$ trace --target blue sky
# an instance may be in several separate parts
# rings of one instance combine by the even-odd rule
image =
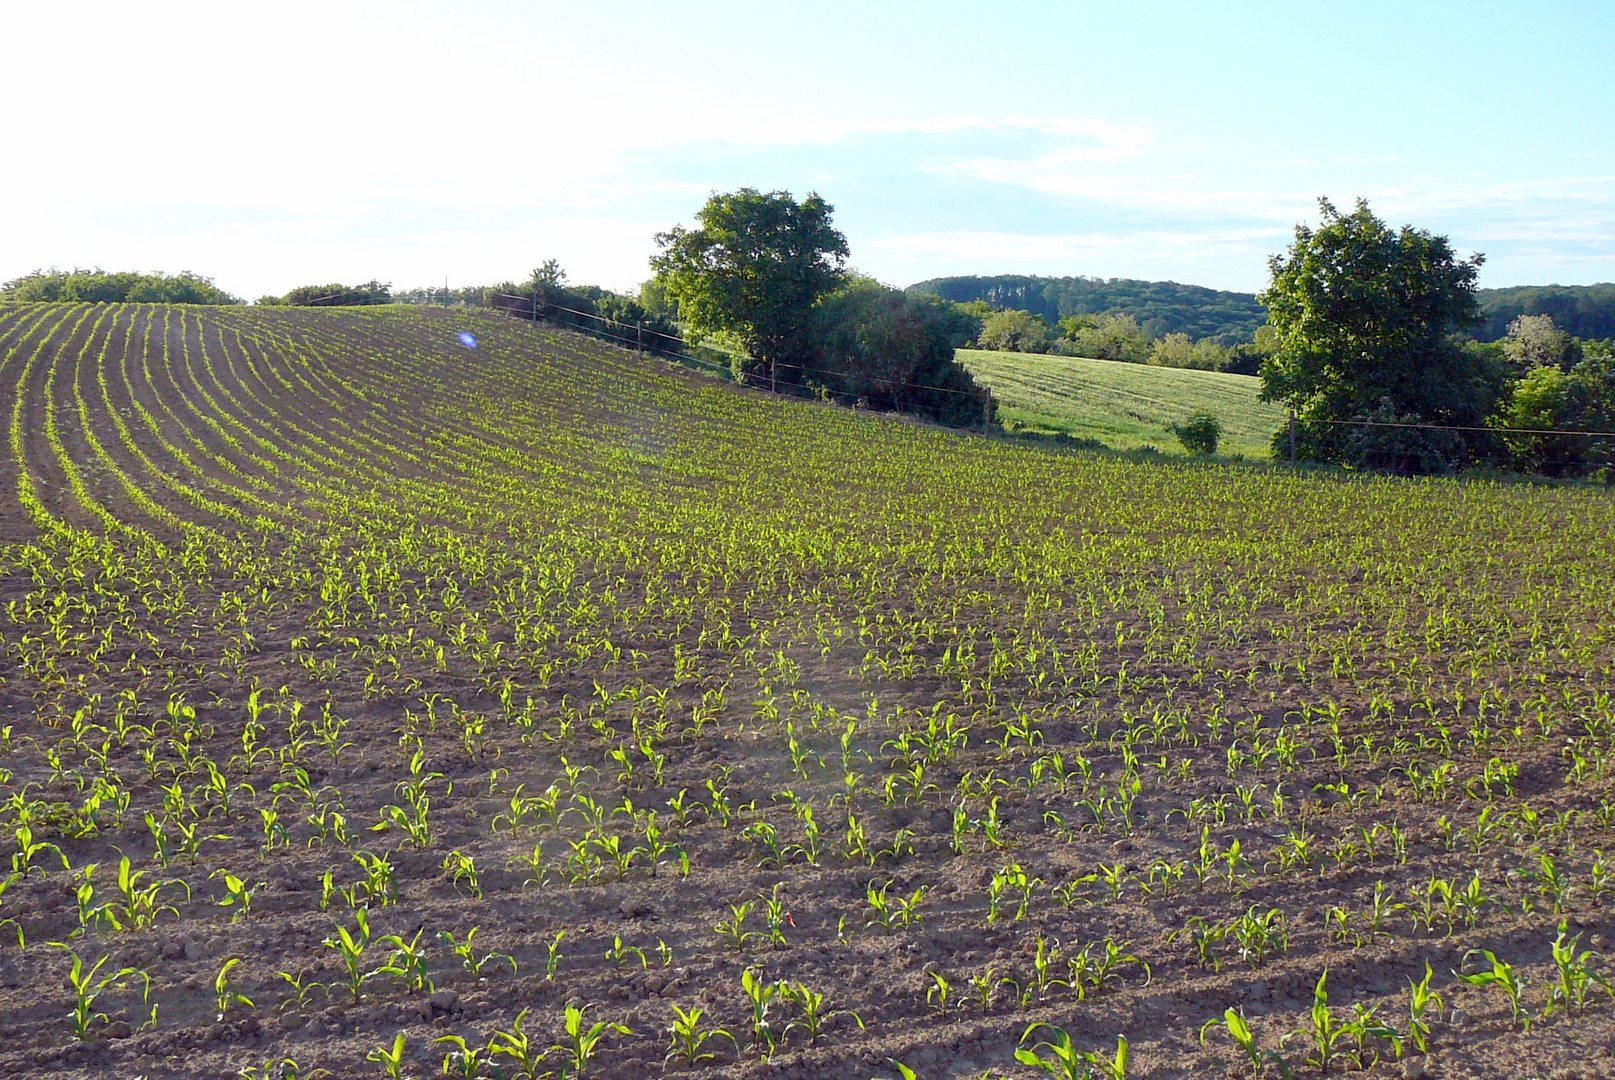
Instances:
[[[1615,4],[1275,3],[691,3],[297,4],[32,5],[6,15],[12,51],[0,74],[8,115],[8,166],[0,174],[0,279],[50,265],[199,271],[246,297],[312,282],[381,278],[401,287],[520,278],[545,258],[558,258],[574,280],[625,288],[646,277],[654,232],[690,218],[709,192],[743,186],[821,193],[835,205],[858,267],[894,285],[955,272],[1156,277],[1249,291],[1265,283],[1267,259],[1326,194],[1344,206],[1362,194],[1382,217],[1447,233],[1460,250],[1485,252],[1484,286],[1615,279]]]

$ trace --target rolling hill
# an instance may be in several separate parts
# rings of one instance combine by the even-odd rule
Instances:
[[[1118,450],[1150,446],[1167,453],[1184,453],[1170,427],[1202,409],[1217,416],[1224,430],[1220,452],[1254,458],[1268,458],[1271,435],[1285,423],[1286,412],[1279,406],[1258,401],[1259,380],[1251,376],[1160,367],[1062,356],[960,349],[959,360],[999,399],[999,420],[1024,428],[1059,432],[1079,438],[1094,439]]]

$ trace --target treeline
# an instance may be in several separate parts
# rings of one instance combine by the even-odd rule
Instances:
[[[912,295],[933,295],[958,303],[982,302],[996,310],[1023,310],[1041,317],[1046,325],[1054,328],[1070,317],[1129,315],[1148,339],[1179,333],[1196,340],[1208,338],[1225,347],[1250,339],[1256,328],[1266,321],[1266,313],[1253,294],[1218,290],[1173,282],[1077,277],[1054,278],[1020,275],[942,277],[916,283],[905,290]]]
[[[1022,310],[992,311],[983,300],[955,306],[978,319],[981,329],[972,343],[977,348],[1003,351],[1056,354],[1169,367],[1256,374],[1264,357],[1273,350],[1272,334],[1265,325],[1256,327],[1251,340],[1227,346],[1208,336],[1197,340],[1180,331],[1153,338],[1130,313],[1067,316],[1052,328],[1037,314]]]
[[[210,279],[187,271],[172,276],[164,273],[110,272],[97,269],[39,270],[0,285],[0,298],[13,301],[114,303],[118,302],[220,305],[240,304],[244,301],[217,287]]]
[[[982,322],[982,332],[973,344],[982,349],[1058,354],[1256,375],[1263,359],[1277,348],[1273,333],[1266,327],[1267,313],[1255,294],[1222,291],[1176,283],[1077,277],[1066,278],[1004,275],[992,277],[954,277],[931,279],[908,287],[909,294],[936,296],[956,303]],[[1615,338],[1615,284],[1527,286],[1475,291],[1481,318],[1462,335],[1479,343],[1499,343],[1521,316],[1549,316],[1558,328],[1573,337],[1592,340]]]

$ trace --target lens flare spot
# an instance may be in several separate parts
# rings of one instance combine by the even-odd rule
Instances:
[[[459,342],[464,346],[471,349],[475,349],[479,346],[476,339],[470,332],[460,332],[458,335]]]

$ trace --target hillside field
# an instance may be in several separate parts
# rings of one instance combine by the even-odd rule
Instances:
[[[1184,423],[1195,411],[1207,410],[1217,416],[1224,430],[1218,453],[1257,459],[1269,458],[1272,433],[1284,425],[1287,415],[1281,406],[1258,401],[1259,380],[1253,376],[1160,367],[1074,357],[978,350],[959,350],[958,359],[999,399],[999,419],[1018,428],[1056,432],[1099,441],[1112,448],[1126,450],[1149,446],[1168,454],[1185,454],[1169,425]]]
[[[477,311],[394,307],[328,309],[0,303],[0,826],[0,1075],[70,1077],[486,1077],[897,1078],[899,1062],[923,1080],[1048,1076],[1014,1054],[1109,1057],[1107,1076],[1177,1080],[1254,1075],[1229,1029],[1248,1034],[1259,1076],[1615,1077],[1615,1014],[1607,987],[1615,798],[1615,505],[1604,491],[1429,479],[1351,478],[1040,447],[740,389],[591,340]],[[1255,440],[1264,422],[1229,405],[1223,421]],[[1009,386],[1006,361],[977,353],[975,365]],[[1194,375],[1104,364],[1137,379]]]

